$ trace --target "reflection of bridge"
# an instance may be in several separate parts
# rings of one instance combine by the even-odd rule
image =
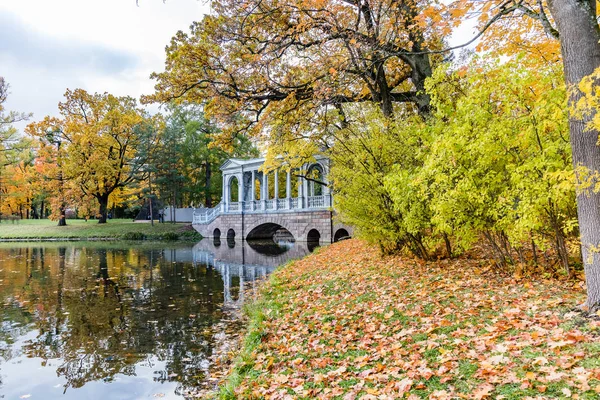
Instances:
[[[306,243],[297,243],[291,244],[287,251],[276,245],[254,244],[244,241],[232,241],[221,243],[217,240],[209,240],[205,239],[196,244],[192,250],[193,262],[197,264],[202,264],[212,267],[221,274],[224,282],[224,297],[225,305],[233,305],[243,303],[243,294],[246,282],[253,284],[258,279],[263,278],[275,270],[277,266],[284,264],[289,260],[300,258],[309,253]],[[238,284],[234,283],[235,278],[239,279],[239,290],[237,299],[232,294],[232,288],[237,288]]]
[[[259,171],[265,160],[261,158],[248,160],[230,159],[220,168],[223,172],[223,194],[221,203],[214,208],[194,214],[193,227],[205,237],[212,238],[270,239],[276,236],[292,236],[297,241],[329,243],[348,236],[353,232],[351,228],[333,222],[331,206],[331,194],[326,182],[330,164],[326,158],[318,158],[315,163],[305,165],[301,168],[280,174],[278,170],[268,173]]]

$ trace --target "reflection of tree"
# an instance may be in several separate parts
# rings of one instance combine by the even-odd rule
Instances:
[[[20,278],[12,281],[8,287],[0,285],[0,302],[18,296],[21,304],[15,311],[23,314],[25,310],[34,316],[28,330],[37,329],[39,333],[36,339],[27,344],[23,350],[26,356],[44,359],[62,359],[56,373],[66,379],[65,390],[69,387],[79,388],[89,381],[100,380],[110,381],[116,374],[133,375],[137,363],[151,364],[152,355],[167,362],[164,371],[156,371],[155,381],[178,381],[177,392],[182,393],[195,387],[202,379],[202,364],[211,351],[212,333],[209,328],[220,318],[223,282],[219,274],[212,269],[185,263],[170,263],[165,260],[163,250],[149,249],[68,248],[60,247],[19,253],[24,257],[5,257],[5,252],[15,255],[20,249],[0,249],[0,259],[10,259],[10,264],[2,267],[10,271],[19,271]],[[18,316],[9,315],[10,321],[18,320]],[[3,313],[6,319],[8,310],[4,308]],[[5,330],[0,328],[0,334],[5,336]],[[28,261],[24,264],[19,264],[24,258]]]

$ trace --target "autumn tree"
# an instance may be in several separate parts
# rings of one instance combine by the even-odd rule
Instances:
[[[431,21],[435,15],[422,12],[428,5],[428,1],[412,1],[378,0],[367,2],[348,0],[302,0],[287,2],[254,0],[244,2],[221,0],[212,3],[213,13],[193,25],[190,33],[178,32],[167,49],[166,71],[152,75],[157,80],[156,93],[144,100],[165,102],[174,99],[204,104],[207,117],[214,118],[223,131],[220,142],[226,145],[233,134],[241,131],[265,138],[271,143],[303,146],[308,138],[321,141],[320,147],[327,147],[331,138],[327,135],[329,127],[343,123],[347,104],[375,103],[388,118],[395,113],[415,110],[427,114],[429,100],[424,90],[425,79],[431,75],[432,65],[441,58],[431,55],[428,50],[441,49],[444,31],[439,31]]]
[[[518,0],[496,0],[482,3],[471,0],[459,0],[450,4],[449,8],[462,15],[467,12],[480,14],[481,33],[490,28],[503,30],[509,34],[503,36],[504,42],[510,42],[510,33],[515,32],[519,38],[530,37],[542,30],[548,38],[556,40],[560,45],[565,80],[570,90],[568,105],[572,110],[583,96],[578,86],[584,78],[593,74],[596,69],[600,67],[600,31],[596,0],[554,0],[540,1]],[[595,186],[600,168],[600,149],[598,145],[599,129],[591,124],[595,113],[571,113],[569,117],[569,126],[573,165],[576,172],[578,184],[577,199],[578,218],[582,253],[587,283],[588,297],[584,305],[587,309],[596,310],[600,307],[600,229],[600,192],[589,189]],[[517,28],[523,22],[528,26],[536,26],[538,30]]]
[[[28,143],[22,139],[14,125],[14,123],[27,120],[32,114],[21,113],[5,110],[5,104],[10,93],[10,86],[4,77],[0,76],[0,217],[1,215],[2,202],[1,191],[7,192],[5,185],[8,181],[8,177],[5,170],[7,166],[18,164],[20,160],[19,155],[28,148]]]
[[[28,133],[39,140],[43,148],[57,148],[56,157],[61,157],[60,179],[79,189],[83,196],[92,196],[98,201],[98,223],[105,223],[107,219],[109,197],[117,190],[143,178],[144,168],[146,160],[141,155],[140,149],[153,145],[158,127],[158,120],[149,116],[146,112],[138,107],[135,99],[128,97],[118,97],[108,94],[90,94],[80,88],[74,91],[68,90],[65,94],[66,101],[59,104],[60,118],[46,117],[43,121],[31,124],[27,128]]]

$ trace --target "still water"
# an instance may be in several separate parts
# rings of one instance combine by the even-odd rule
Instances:
[[[243,301],[244,291],[255,287],[256,281],[290,259],[302,257],[310,251],[301,243],[283,245],[233,242],[222,243],[204,240],[193,246],[140,243],[16,243],[0,245],[0,399],[179,399],[193,396],[196,389],[207,382],[211,355],[220,338],[224,337],[231,316],[228,310],[234,309]]]

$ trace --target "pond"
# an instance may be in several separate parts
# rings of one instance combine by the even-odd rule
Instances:
[[[238,308],[244,297],[244,290],[256,289],[256,281],[292,258],[299,258],[310,252],[304,243],[277,245],[273,243],[219,242],[204,240],[194,246],[141,243],[15,243],[0,245],[0,298],[2,322],[0,328],[0,399],[135,399],[150,398],[179,399],[189,397],[209,380],[210,355],[231,326],[231,309]]]

